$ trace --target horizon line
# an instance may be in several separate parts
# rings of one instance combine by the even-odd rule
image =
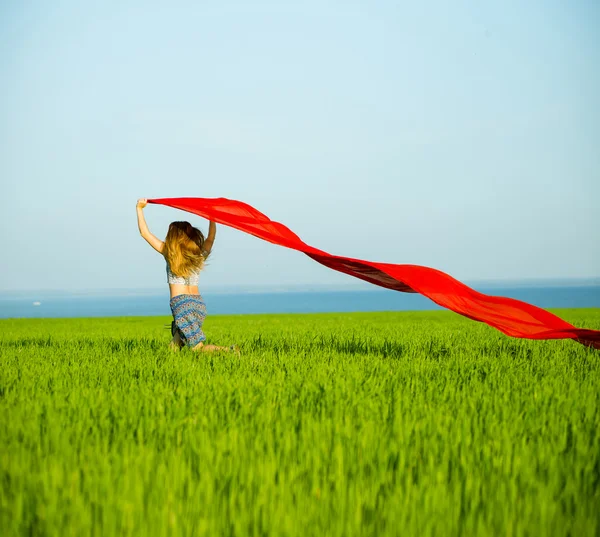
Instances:
[[[368,290],[388,291],[390,290],[365,282],[354,282],[345,284],[322,284],[314,283],[273,285],[269,284],[253,284],[209,285],[204,288],[203,293],[216,294],[285,293],[320,291],[363,291]],[[108,296],[131,295],[144,295],[149,296],[161,294],[169,291],[166,286],[154,287],[108,287],[67,289],[63,288],[13,289],[0,289],[0,296],[42,294],[93,295],[98,294],[116,293]],[[502,280],[498,279],[465,280],[464,284],[473,287],[485,287],[498,288],[514,286],[569,286],[600,286],[600,276],[593,277],[567,278],[510,278]]]

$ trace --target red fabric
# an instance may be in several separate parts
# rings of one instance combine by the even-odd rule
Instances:
[[[299,237],[283,224],[273,221],[249,205],[239,201],[222,198],[163,198],[147,200],[151,203],[160,204],[190,212],[218,223],[227,225],[272,243],[302,252],[323,265],[382,287],[404,292],[420,293],[439,305],[474,320],[483,322],[510,336],[531,339],[573,339],[600,350],[600,330],[579,329],[548,311],[515,299],[485,295],[474,290],[450,276],[438,270],[418,265],[405,265],[373,262],[333,255],[304,243]]]

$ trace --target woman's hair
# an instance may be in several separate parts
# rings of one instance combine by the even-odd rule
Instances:
[[[187,221],[177,221],[170,224],[167,235],[164,242],[165,245],[163,253],[170,266],[171,272],[177,276],[186,278],[192,273],[202,268],[205,258],[202,253],[205,238],[201,231],[193,226]]]

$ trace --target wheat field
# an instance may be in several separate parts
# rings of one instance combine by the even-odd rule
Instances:
[[[387,312],[344,314],[209,316],[204,327],[211,343],[240,345],[242,356],[170,351],[166,317],[87,319],[0,320],[0,528],[3,536],[381,536],[492,536],[596,535],[600,534],[600,354],[571,341],[531,341],[511,339],[486,326],[447,312]],[[561,316],[581,327],[600,329],[600,309],[557,311]]]

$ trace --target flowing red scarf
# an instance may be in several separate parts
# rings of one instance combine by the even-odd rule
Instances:
[[[454,278],[436,269],[415,265],[380,263],[332,255],[307,244],[283,224],[273,221],[248,204],[224,198],[162,198],[148,200],[149,203],[165,205],[192,213],[221,224],[227,225],[272,243],[302,252],[318,262],[328,267],[385,288],[424,295],[439,305],[471,319],[485,323],[512,337],[535,339],[572,339],[600,350],[600,330],[579,329],[548,311],[515,299],[485,295],[472,289]]]

